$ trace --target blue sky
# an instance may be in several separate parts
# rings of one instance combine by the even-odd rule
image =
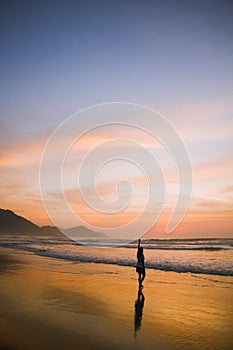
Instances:
[[[233,5],[228,1],[139,1],[127,1],[116,3],[112,1],[89,2],[81,1],[42,1],[38,2],[24,1],[1,1],[1,21],[1,117],[7,125],[7,119],[15,120],[19,129],[28,129],[46,128],[48,124],[53,127],[66,116],[83,107],[107,101],[126,101],[144,104],[157,109],[166,106],[210,102],[231,97],[233,80],[232,45],[233,26],[232,21]]]

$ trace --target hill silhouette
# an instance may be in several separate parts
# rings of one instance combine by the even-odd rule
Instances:
[[[68,235],[68,237],[72,238],[73,239],[85,239],[83,238],[90,239],[102,239],[107,238],[109,237],[105,234],[100,232],[96,232],[89,229],[84,226],[76,226],[78,227],[73,227],[68,229],[64,229],[63,232]]]
[[[67,229],[63,229],[64,234],[60,230],[54,226],[46,226],[40,227],[25,218],[14,213],[13,211],[9,210],[0,209],[0,235],[13,235],[18,236],[16,235],[43,236],[57,237],[64,238],[68,238],[64,235],[67,234],[69,238],[74,239],[85,239],[83,238],[92,239],[107,238],[108,236],[103,233],[95,232],[83,226],[74,227]]]
[[[16,215],[13,211],[9,210],[0,209],[0,233],[2,234],[27,235],[42,235],[42,233],[41,228],[34,224],[30,221],[20,216]]]
[[[14,213],[13,211],[9,210],[0,209],[0,234],[3,235],[26,235],[35,236],[33,235],[40,236],[46,236],[65,237],[56,227],[48,226],[40,227],[25,218]]]

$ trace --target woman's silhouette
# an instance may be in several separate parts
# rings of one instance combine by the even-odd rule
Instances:
[[[141,242],[139,238],[138,243],[137,260],[137,264],[136,271],[138,274],[138,276],[139,288],[143,288],[143,287],[142,283],[145,278],[146,274],[145,270],[144,261],[145,260],[143,252],[143,247],[140,246],[140,244]]]

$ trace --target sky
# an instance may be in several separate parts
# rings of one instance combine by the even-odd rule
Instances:
[[[55,128],[67,118],[80,110],[98,104],[112,102],[134,103],[148,107],[159,112],[172,124],[182,138],[191,160],[193,172],[193,192],[189,208],[183,220],[174,232],[172,237],[233,237],[232,203],[233,199],[233,148],[232,143],[233,117],[233,6],[231,1],[89,1],[27,1],[1,0],[0,8],[0,208],[10,209],[40,225],[53,224],[47,214],[42,202],[39,185],[40,162],[46,142]],[[117,198],[115,187],[122,174],[134,185],[134,197],[128,209],[111,215],[91,211],[80,196],[82,188],[71,185],[81,162],[90,148],[117,137],[124,137],[142,144],[153,153],[162,169],[167,182],[167,198],[162,215],[149,231],[153,237],[167,237],[166,227],[174,201],[178,181],[174,166],[163,145],[141,131],[126,126],[114,127],[110,126],[93,131],[72,147],[65,163],[65,190],[68,201],[75,212],[81,213],[85,224],[94,226],[99,231],[129,222],[142,210],[146,200],[146,179],[135,167],[122,161],[112,162],[98,178],[98,192],[109,202],[112,209]],[[66,220],[59,207],[59,193],[50,188],[48,195],[61,219],[61,226],[69,227],[74,224]],[[78,120],[81,129],[86,127],[86,120],[81,115]],[[93,124],[98,117],[93,113]],[[151,218],[155,213],[148,213]]]

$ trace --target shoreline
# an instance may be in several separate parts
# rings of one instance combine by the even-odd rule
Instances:
[[[146,268],[151,270],[160,271],[191,274],[196,275],[214,276],[232,278],[233,276],[233,260],[232,249],[211,247],[205,248],[173,248],[154,248],[144,246],[146,253]],[[69,243],[68,246],[73,247],[70,249],[60,250],[53,249],[53,242],[49,247],[43,246],[38,247],[37,244],[41,244],[41,240],[26,242],[22,242],[22,246],[18,247],[17,238],[16,243],[12,242],[0,242],[0,249],[16,249],[25,252],[31,252],[38,256],[59,259],[66,261],[81,263],[92,263],[134,267],[136,266],[135,257],[135,248],[128,249],[128,246],[122,247],[107,247],[82,246]],[[65,246],[67,244],[63,242],[58,242]],[[158,259],[153,259],[155,255]],[[204,258],[205,263],[201,262]],[[212,252],[212,256],[208,255]],[[216,265],[214,261],[216,259]]]
[[[231,334],[233,289],[231,284],[232,280],[227,283],[224,278],[217,281],[209,279],[204,275],[194,277],[186,273],[167,272],[148,269],[142,294],[138,296],[137,275],[134,267],[105,264],[71,262],[60,259],[39,256],[32,253],[8,248],[1,249],[2,256],[1,285],[1,340],[0,345],[13,349],[30,349],[34,348],[55,349],[61,349],[65,346],[71,349],[183,349],[228,349],[232,348]]]

